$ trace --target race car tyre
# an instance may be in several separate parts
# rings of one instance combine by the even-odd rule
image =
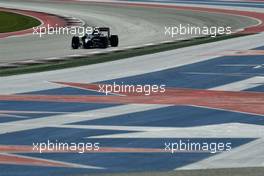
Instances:
[[[113,47],[117,47],[119,42],[118,35],[111,35],[110,38],[110,45]]]
[[[106,37],[100,37],[101,45],[100,47],[103,48],[107,48],[109,44],[108,42],[108,38]]]
[[[73,37],[72,38],[72,45],[71,43],[72,49],[78,49],[80,46],[80,41],[79,37],[75,36]]]

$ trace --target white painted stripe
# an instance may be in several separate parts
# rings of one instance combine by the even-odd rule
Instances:
[[[94,129],[106,129],[110,130],[141,131],[141,132],[126,133],[128,132],[123,133],[107,135],[93,136],[87,138],[112,138],[110,139],[117,138],[159,138],[163,139],[168,138],[264,138],[264,129],[262,125],[241,124],[237,123],[229,123],[227,124],[223,124],[211,125],[195,127],[177,127],[173,128],[159,127],[149,127],[143,126],[145,127],[133,126],[97,126],[81,125],[77,126],[68,125],[63,127],[69,128]]]
[[[137,112],[155,109],[165,107],[164,105],[141,105],[131,104],[129,105],[125,105],[113,107],[87,111],[68,114],[62,115],[57,115],[40,118],[34,119],[23,120],[12,122],[0,123],[0,134],[15,132],[26,130],[35,129],[43,127],[46,127],[54,125],[59,125],[79,122],[88,120],[92,120],[110,117],[113,116],[120,115]]]
[[[29,118],[29,117],[18,115],[4,114],[0,114],[0,118],[3,117],[8,117],[21,119],[25,119]]]
[[[256,76],[254,77],[240,81],[239,81],[224,85],[209,89],[210,90],[214,90],[231,91],[240,91],[256,87],[262,85],[264,85],[264,77],[260,76]]]

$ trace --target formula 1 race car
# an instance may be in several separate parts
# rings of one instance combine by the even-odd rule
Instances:
[[[76,36],[72,37],[72,41],[71,45],[73,49],[83,48],[87,49],[92,48],[107,48],[109,45],[113,47],[117,47],[119,42],[118,35],[111,35],[110,32],[110,28],[106,27],[97,27],[99,28],[95,28],[91,34],[86,34],[82,37],[80,37]]]

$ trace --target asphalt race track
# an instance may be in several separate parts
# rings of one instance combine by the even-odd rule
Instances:
[[[89,3],[53,2],[18,1],[6,1],[0,0],[0,6],[5,7],[45,12],[60,15],[73,17],[81,20],[85,22],[86,26],[109,26],[114,34],[118,34],[120,37],[120,48],[126,47],[141,46],[145,44],[157,43],[172,40],[179,40],[193,37],[195,36],[183,35],[173,38],[164,35],[165,30],[165,26],[174,26],[180,24],[184,25],[191,24],[195,26],[201,26],[205,25],[212,26],[231,26],[233,31],[239,30],[249,26],[255,25],[259,22],[254,19],[238,16],[215,13],[202,12],[186,10],[179,10],[164,8],[155,8],[135,6],[129,6],[109,5]],[[75,51],[70,49],[71,35],[46,35],[40,38],[38,35],[30,36],[14,37],[1,39],[0,44],[1,51],[0,56],[0,64],[9,63],[16,61],[21,61],[57,57],[94,52],[96,50],[81,50]]]
[[[263,70],[264,44],[264,33],[258,34],[168,51],[99,64],[46,72],[5,77],[0,77],[0,176],[53,175],[75,175],[109,173],[156,172],[180,170],[206,169],[217,168],[264,167],[264,74]],[[129,94],[114,94],[106,95],[98,91],[98,84],[113,84],[113,82],[121,84],[147,84],[166,85],[166,93],[149,96]],[[164,143],[173,143],[181,141],[185,142],[208,143],[230,143],[232,150],[227,152],[179,151],[173,153],[165,150]],[[176,4],[197,7],[210,7],[228,9],[242,9],[262,13],[264,2],[257,2],[201,1],[197,0]],[[97,151],[86,151],[82,154],[75,150],[45,150],[41,153],[33,149],[33,144],[49,142],[81,143],[99,143],[101,148]],[[98,12],[101,7],[94,5],[92,9]],[[15,38],[22,41],[31,36]],[[0,41],[10,41],[14,38],[0,39]],[[173,4],[177,1],[168,1],[166,3]],[[134,37],[127,45],[133,44]],[[52,7],[41,6],[47,10]],[[188,15],[187,11],[180,14]],[[143,39],[138,41],[144,43]]]

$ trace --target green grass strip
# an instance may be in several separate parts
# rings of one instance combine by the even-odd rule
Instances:
[[[19,14],[8,12],[4,12],[0,11],[0,33],[2,33],[18,31],[27,29],[40,25],[41,23],[40,21],[34,18],[27,16]]]

